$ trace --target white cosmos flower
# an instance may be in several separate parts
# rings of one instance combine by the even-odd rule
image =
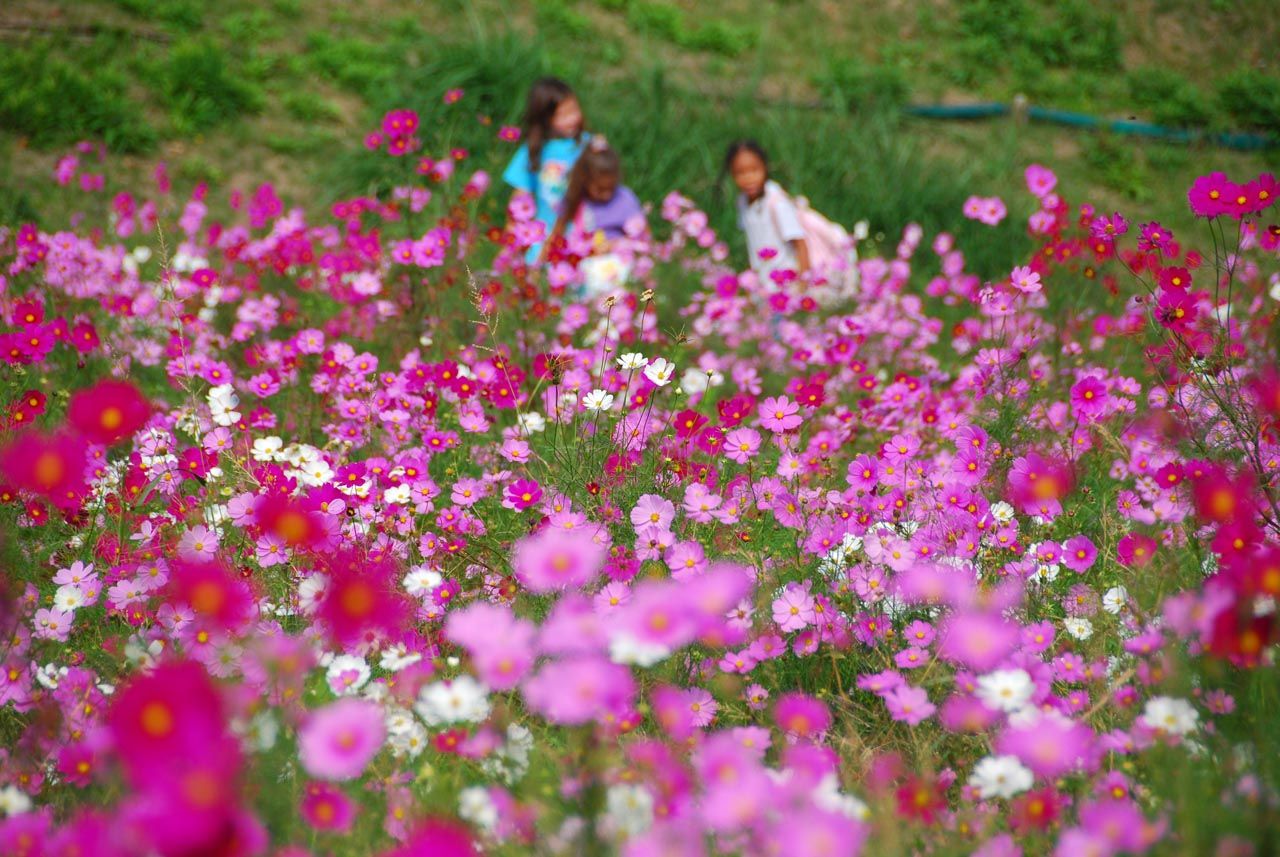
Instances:
[[[990,506],[990,512],[993,518],[1000,523],[1007,523],[1014,518],[1015,511],[1011,505],[1004,501],[998,501]]]
[[[241,419],[241,414],[235,409],[239,403],[239,399],[231,384],[224,384],[213,387],[209,392],[207,397],[213,422],[220,426],[231,426],[237,424]]]
[[[496,827],[498,820],[498,810],[487,789],[481,786],[472,786],[462,790],[459,794],[459,816],[480,829],[490,831]]]
[[[976,695],[983,704],[991,709],[1006,712],[1014,712],[1024,707],[1030,700],[1035,688],[1034,683],[1028,673],[1020,669],[998,670],[977,678]]]
[[[55,608],[67,613],[72,613],[78,608],[85,605],[85,594],[78,584],[65,584],[59,587],[54,597],[54,604]]]
[[[613,636],[609,645],[610,657],[615,663],[645,667],[653,666],[666,658],[672,653],[671,649],[660,644],[643,642],[626,633],[618,633]]]
[[[0,790],[0,813],[7,817],[18,815],[28,812],[32,807],[32,803],[28,795],[15,785],[8,785]]]
[[[811,795],[814,804],[827,811],[841,814],[851,819],[865,821],[870,820],[870,809],[864,802],[855,796],[846,794],[840,791],[838,777],[833,773],[827,773]]]
[[[334,657],[328,666],[326,676],[328,685],[341,695],[354,695],[367,683],[372,672],[363,657],[345,654]]]
[[[258,461],[279,461],[281,451],[283,447],[283,440],[275,435],[261,438],[255,439],[251,453],[253,458]]]
[[[609,829],[624,838],[630,838],[644,832],[651,826],[653,819],[654,800],[649,790],[640,785],[628,784],[609,786],[606,797],[606,823]]]
[[[389,733],[388,742],[394,754],[398,756],[407,755],[411,757],[417,757],[426,748],[429,738],[426,728],[419,722],[411,719],[409,726],[399,731],[388,729]]]
[[[1064,622],[1064,627],[1070,636],[1081,641],[1085,640],[1092,636],[1093,628],[1092,624],[1087,618],[1081,617],[1068,617]]]
[[[418,565],[410,570],[403,579],[403,585],[408,593],[416,597],[427,597],[443,581],[442,575],[437,571]]]
[[[1105,593],[1102,599],[1102,605],[1104,610],[1112,615],[1121,613],[1125,608],[1128,602],[1128,594],[1126,589],[1122,586],[1114,586]]]
[[[1156,696],[1147,701],[1141,719],[1151,728],[1174,735],[1185,735],[1197,729],[1199,714],[1186,700],[1162,696]]]
[[[632,352],[621,355],[616,361],[621,369],[634,371],[645,367],[649,361],[645,356],[639,353]]]
[[[721,385],[724,380],[722,373],[714,370],[707,370],[695,367],[689,367],[682,375],[680,386],[683,392],[690,396],[700,393],[705,392],[708,388]]]
[[[1030,788],[1035,780],[1031,770],[1024,766],[1017,757],[1011,755],[987,756],[977,764],[968,783],[978,789],[981,798],[988,799],[995,797],[1010,798]]]
[[[410,652],[403,643],[395,643],[382,652],[379,663],[381,668],[390,672],[397,672],[421,660],[423,655],[418,652]]]
[[[488,716],[490,709],[487,688],[469,675],[464,675],[449,681],[435,682],[421,689],[414,709],[429,727],[458,722],[480,722]]]
[[[402,484],[388,489],[383,493],[383,499],[386,504],[393,505],[405,505],[410,502],[412,495],[410,486],[406,484]]]
[[[537,433],[543,431],[546,425],[545,419],[538,412],[529,411],[518,415],[517,420],[523,430],[527,433]]]
[[[583,407],[589,411],[595,412],[610,409],[614,402],[614,396],[600,389],[594,389],[583,400]]]
[[[662,358],[657,358],[644,368],[644,375],[654,384],[659,387],[663,387],[670,383],[673,374],[675,370],[675,365]]]

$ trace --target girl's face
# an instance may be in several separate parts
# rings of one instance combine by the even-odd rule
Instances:
[[[583,125],[583,115],[577,97],[570,96],[560,103],[551,119],[550,126],[553,137],[570,138],[575,137],[581,132]]]
[[[587,181],[585,189],[586,195],[592,202],[601,203],[607,203],[614,197],[618,183],[618,176],[609,174],[595,175]]]
[[[766,166],[759,156],[749,150],[743,149],[736,154],[730,164],[730,172],[737,187],[750,198],[754,199],[762,194],[767,178]]]

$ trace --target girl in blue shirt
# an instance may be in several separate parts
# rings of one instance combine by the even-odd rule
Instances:
[[[558,216],[560,204],[567,190],[570,172],[590,137],[583,131],[584,119],[578,99],[568,84],[558,78],[546,77],[535,82],[529,91],[523,123],[524,141],[503,173],[503,180],[517,190],[532,193],[536,203],[536,219],[544,224],[544,235],[550,235]],[[531,264],[537,262],[543,246],[539,242],[528,249],[526,260]]]

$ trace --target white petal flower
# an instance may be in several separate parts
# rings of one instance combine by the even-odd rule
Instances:
[[[590,392],[583,400],[583,407],[589,411],[596,412],[610,409],[614,402],[614,396],[602,390],[596,389]]]
[[[1000,711],[1013,712],[1023,708],[1030,700],[1035,688],[1034,683],[1028,673],[1020,669],[998,670],[978,678],[975,692],[980,701],[989,708]]]
[[[650,362],[644,355],[633,352],[621,355],[617,360],[617,363],[621,369],[633,371],[644,368]]]
[[[28,812],[32,807],[32,802],[27,794],[13,784],[0,789],[0,813],[7,817],[18,815]]]
[[[421,689],[414,709],[430,727],[458,722],[480,722],[488,716],[490,709],[487,688],[470,676],[464,675],[449,681],[435,682]]]
[[[1063,621],[1064,627],[1069,635],[1078,640],[1085,640],[1092,636],[1093,630],[1092,624],[1087,618],[1079,617],[1069,617]]]
[[[644,375],[654,384],[659,387],[663,387],[670,383],[672,377],[675,370],[675,365],[662,358],[657,358],[647,365],[644,370]]]
[[[1141,719],[1148,726],[1159,731],[1179,736],[1188,734],[1197,728],[1199,716],[1198,712],[1185,700],[1162,696],[1157,696],[1147,701]]]
[[[1024,766],[1017,757],[1011,755],[987,756],[976,765],[968,783],[978,789],[981,798],[1010,798],[1030,788],[1035,780],[1031,770]]]
[[[1105,593],[1102,600],[1103,609],[1110,614],[1119,614],[1124,610],[1128,602],[1128,594],[1126,589],[1122,586],[1114,586]]]
[[[644,832],[651,826],[653,819],[654,800],[650,792],[644,786],[631,784],[621,784],[609,787],[606,797],[606,823],[609,830],[624,838],[630,838]]]

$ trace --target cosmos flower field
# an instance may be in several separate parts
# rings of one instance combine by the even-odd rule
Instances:
[[[525,249],[542,238],[528,201],[490,184],[489,171],[514,134],[503,128],[491,152],[431,151],[431,119],[398,110],[366,140],[368,158],[402,158],[405,180],[390,192],[311,211],[263,183],[242,192],[202,185],[180,197],[161,166],[147,185],[102,192],[112,161],[87,144],[59,159],[51,175],[86,212],[56,232],[21,223],[0,224],[0,552],[0,853],[7,855],[774,855],[1265,854],[1279,834],[1275,597],[1280,596],[1280,246],[1274,177],[1212,174],[1160,193],[1186,198],[1201,229],[1186,235],[1075,199],[1046,166],[1028,165],[1024,200],[976,196],[954,217],[1030,233],[1035,252],[995,280],[970,272],[955,239],[908,224],[862,256],[856,285],[753,276],[691,199],[672,191],[630,242],[631,281],[591,300],[576,298],[576,263],[591,248],[569,241],[542,274],[524,267]]]

